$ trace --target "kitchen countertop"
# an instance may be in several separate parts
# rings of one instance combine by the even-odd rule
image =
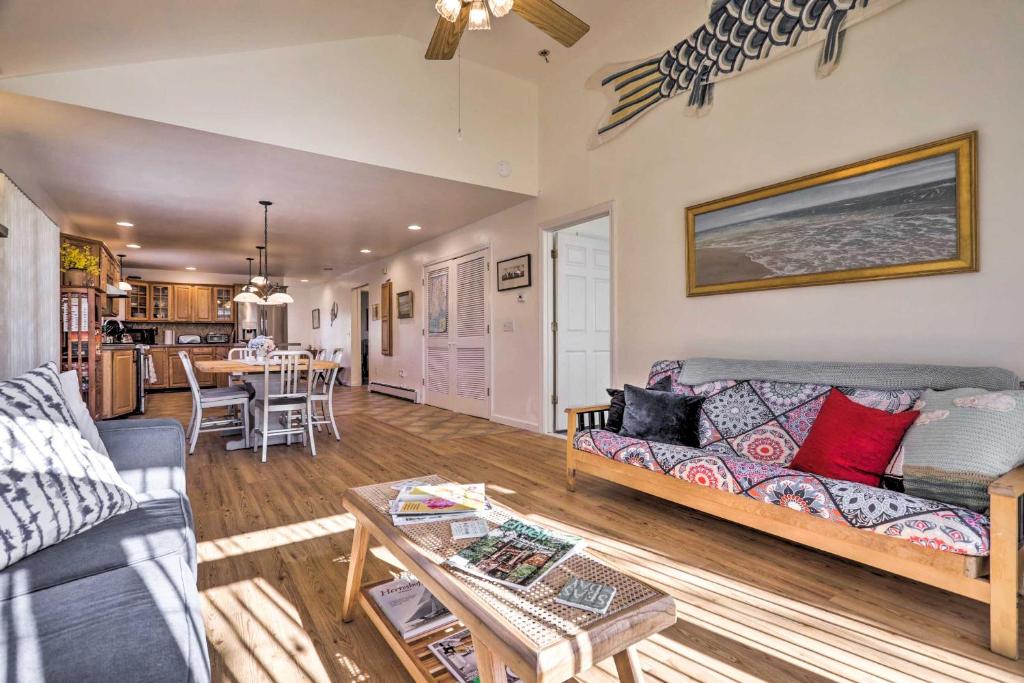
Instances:
[[[174,348],[205,347],[223,347],[228,348],[241,347],[245,344],[235,343],[212,343],[202,342],[197,344],[151,344],[149,348],[165,348],[169,349]],[[109,344],[103,343],[101,349],[129,349],[134,348],[137,344],[129,343],[123,343]]]

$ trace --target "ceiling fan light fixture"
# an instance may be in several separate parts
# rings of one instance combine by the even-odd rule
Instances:
[[[435,8],[440,15],[446,20],[454,24],[461,13],[462,5],[462,0],[437,0]]]
[[[489,30],[491,29],[490,15],[485,4],[484,0],[473,0],[470,6],[467,29],[470,31]]]
[[[497,18],[505,17],[512,9],[514,4],[514,0],[488,0],[488,4],[492,14]]]

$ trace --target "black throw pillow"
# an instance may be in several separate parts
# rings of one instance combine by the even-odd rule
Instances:
[[[631,385],[625,385],[625,408],[622,427],[619,433],[624,436],[643,439],[659,443],[681,445],[695,448],[699,447],[699,416],[704,397],[678,395],[670,392],[645,390]]]
[[[617,433],[621,430],[623,422],[623,416],[625,408],[625,396],[623,390],[611,389],[606,389],[610,399],[610,406],[606,423],[605,430]],[[672,380],[671,376],[665,376],[649,387],[648,390],[659,391],[671,391]]]

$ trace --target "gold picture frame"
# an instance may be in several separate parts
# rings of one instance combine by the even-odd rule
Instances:
[[[977,217],[977,131],[961,135],[686,208],[686,280],[688,297],[707,295],[977,271],[979,267]],[[877,241],[877,251],[890,258],[892,244],[920,253],[919,260],[878,264],[857,262],[871,260],[871,253],[845,254],[856,267],[790,273],[801,257],[817,266],[813,251],[816,245],[793,237],[859,226],[874,233],[873,238],[859,232],[858,245],[878,236],[879,219],[885,219],[888,208],[891,220],[883,226],[896,234]],[[931,228],[936,234],[912,244],[909,239],[920,226],[922,216],[932,218],[934,227],[945,223],[955,212],[955,224],[947,228]],[[911,210],[919,210],[918,223],[893,222]],[[772,234],[779,235],[774,253],[770,239]],[[898,203],[912,195],[917,204]],[[816,199],[811,190],[827,186]],[[835,258],[835,253],[827,254],[819,250],[819,257]],[[832,232],[844,240],[850,233]],[[925,258],[930,250],[938,258]],[[950,188],[950,171],[956,184]],[[898,184],[921,181],[916,185]]]

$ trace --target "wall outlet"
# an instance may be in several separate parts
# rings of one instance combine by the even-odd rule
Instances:
[[[401,378],[405,378],[406,374],[406,373],[405,369],[400,369],[398,373],[399,377]]]
[[[503,331],[507,333],[511,333],[515,332],[515,320],[507,320],[503,322]]]

